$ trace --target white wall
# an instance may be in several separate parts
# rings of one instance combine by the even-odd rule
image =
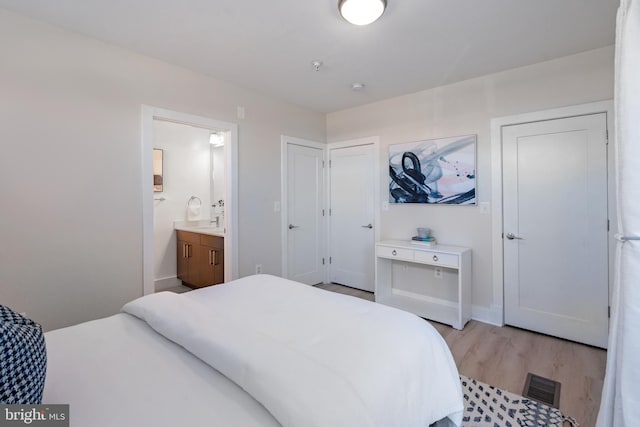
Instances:
[[[326,125],[324,116],[209,77],[5,11],[0,9],[0,51],[3,55],[0,70],[0,140],[2,151],[0,155],[0,302],[20,311],[25,311],[48,330],[116,313],[125,302],[142,295],[141,105],[149,105],[239,124],[239,268],[241,276],[251,274],[259,262],[268,273],[280,273],[280,217],[273,210],[273,202],[280,198],[280,136],[284,134],[325,141]],[[237,120],[237,106],[245,107],[247,119]]]
[[[163,149],[163,193],[154,193],[154,199],[164,198],[164,201],[154,201],[154,277],[157,291],[181,284],[177,279],[176,236],[174,229],[174,221],[187,221],[186,208],[191,195],[201,199],[200,217],[191,219],[210,219],[211,145],[209,141],[210,130],[164,121],[154,120],[154,148]],[[199,205],[199,201],[191,201],[195,205]]]
[[[449,135],[478,134],[478,201],[490,201],[490,118],[611,98],[613,93],[613,47],[602,49],[333,113],[326,117],[243,88],[2,10],[0,10],[0,118],[0,237],[0,302],[27,313],[49,330],[116,313],[124,303],[142,294],[141,109],[144,104],[239,124],[239,275],[252,274],[257,263],[268,273],[280,273],[280,216],[273,211],[273,202],[280,198],[280,136],[284,134],[319,141],[336,141],[378,135],[381,142],[381,170],[386,170],[387,145]],[[382,215],[382,238],[407,238],[416,226],[429,223],[440,241],[470,246],[474,249],[474,305],[488,308],[491,301],[491,217],[480,215],[477,207],[425,206],[393,206]],[[245,107],[247,119],[237,120],[237,106]],[[387,176],[381,173],[381,190],[387,189]]]
[[[478,135],[477,168],[477,201],[491,201],[491,147],[490,122],[492,118],[613,98],[613,46],[576,55],[491,75],[329,114],[327,118],[327,135],[329,142],[376,135],[380,137],[380,171],[388,171],[388,145],[393,144],[442,137],[472,134]],[[492,264],[491,215],[480,215],[479,207],[450,206],[391,205],[390,209],[381,213],[381,238],[406,239],[415,234],[415,227],[430,226],[439,242],[471,247],[473,251],[473,304],[476,317],[491,320],[496,308],[492,306]],[[388,200],[388,174],[381,173],[381,200]]]

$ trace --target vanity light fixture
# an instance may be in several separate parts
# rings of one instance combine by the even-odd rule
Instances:
[[[214,147],[219,147],[224,146],[224,134],[221,132],[215,132],[210,134],[210,141],[209,139],[210,144]]]
[[[340,13],[344,19],[353,24],[361,26],[370,24],[378,19],[383,13],[386,7],[386,0],[339,0],[338,5]]]

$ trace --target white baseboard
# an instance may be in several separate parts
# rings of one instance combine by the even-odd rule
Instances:
[[[502,312],[502,307],[493,306],[488,307],[473,305],[472,308],[472,314],[471,316],[473,320],[498,326],[504,326]]]
[[[169,277],[160,279],[156,279],[154,282],[155,290],[156,292],[165,290],[181,286],[182,284],[181,280],[174,276],[175,277]]]

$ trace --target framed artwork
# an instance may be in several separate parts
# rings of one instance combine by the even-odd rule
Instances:
[[[153,176],[154,192],[163,192],[163,149],[153,149]]]
[[[391,145],[389,149],[389,203],[416,203],[462,205],[476,205],[476,135],[467,135]]]

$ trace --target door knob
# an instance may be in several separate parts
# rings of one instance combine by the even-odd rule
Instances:
[[[367,224],[369,225],[363,225],[360,227],[365,228],[372,229],[373,227],[371,223]]]
[[[512,233],[507,233],[506,235],[507,239],[512,240],[516,239],[520,240],[524,240],[522,239],[524,238],[516,236]]]
[[[299,228],[299,226],[294,226],[296,225],[289,224],[288,228],[290,229],[290,230],[295,228]]]

